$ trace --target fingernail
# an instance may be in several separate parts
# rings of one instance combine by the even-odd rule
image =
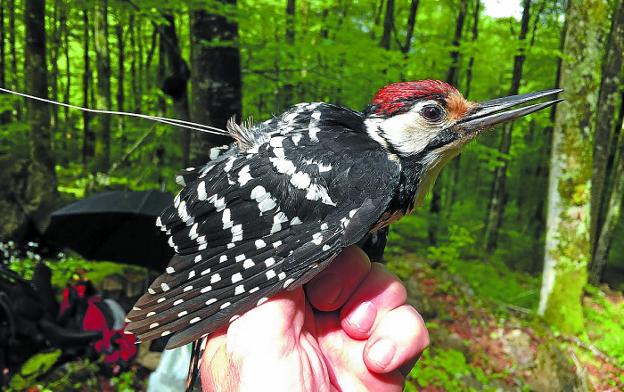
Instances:
[[[370,360],[382,368],[386,368],[391,362],[396,351],[396,348],[393,342],[387,339],[381,339],[374,344],[368,351],[368,356]]]
[[[365,301],[358,306],[349,314],[348,319],[349,324],[351,325],[361,332],[366,333],[371,329],[374,323],[377,313],[376,308],[373,303],[369,301]]]
[[[340,279],[335,274],[329,273],[325,275],[320,277],[310,282],[308,289],[314,291],[316,295],[322,295],[323,300],[327,305],[331,305],[335,303],[340,295],[342,290],[342,284]]]

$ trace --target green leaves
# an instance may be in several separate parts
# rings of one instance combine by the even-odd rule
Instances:
[[[49,352],[36,353],[23,364],[19,372],[13,376],[9,384],[9,390],[14,391],[23,391],[34,385],[37,378],[48,372],[57,361],[63,351],[59,349]]]

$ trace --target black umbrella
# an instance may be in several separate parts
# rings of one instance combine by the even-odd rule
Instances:
[[[143,266],[158,270],[164,270],[173,253],[163,233],[159,231],[155,225],[156,218],[173,200],[172,195],[166,192],[152,191],[135,192],[131,191],[112,191],[97,194],[64,207],[52,213],[50,225],[46,231],[46,237],[52,242],[64,247],[71,248],[86,258],[121,262]]]

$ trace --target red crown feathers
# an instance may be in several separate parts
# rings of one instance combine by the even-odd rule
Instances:
[[[452,93],[458,93],[457,89],[451,85],[445,82],[437,80],[419,80],[421,81],[404,82],[400,82],[388,85],[378,91],[374,97],[372,103],[375,113],[379,115],[392,115],[410,106],[410,103],[417,99],[440,96],[445,97]]]

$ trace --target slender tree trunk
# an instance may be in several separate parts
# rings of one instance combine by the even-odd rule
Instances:
[[[95,34],[94,37],[96,57],[97,76],[97,108],[104,109],[110,110],[112,106],[111,85],[111,73],[110,58],[108,38],[108,0],[103,0],[96,8]],[[99,126],[96,134],[94,154],[95,161],[94,170],[104,172],[108,170],[110,163],[111,137],[111,116],[98,116],[98,123]]]
[[[590,279],[593,284],[598,284],[601,280],[606,265],[608,260],[609,251],[613,242],[615,229],[620,220],[622,207],[624,196],[624,130],[620,130],[620,135],[619,146],[613,168],[612,177],[614,181],[607,204],[603,223],[596,241],[594,257],[590,266]]]
[[[194,122],[208,124],[224,129],[228,119],[234,116],[240,120],[242,111],[240,53],[236,42],[238,38],[238,27],[236,22],[219,15],[211,14],[203,10],[192,10],[190,16],[191,54],[191,67],[193,71],[191,75],[192,89],[191,114]],[[229,138],[197,132],[193,132],[191,140],[191,163],[199,163],[206,160],[211,147],[230,142]],[[205,44],[217,39],[222,42],[231,42],[231,45],[214,47]],[[236,0],[222,0],[219,2],[231,7],[236,7]]]
[[[63,2],[59,21],[61,28],[63,47],[63,53],[65,65],[65,83],[63,97],[63,102],[68,105],[71,88],[71,74],[70,49],[69,41],[70,31],[67,25],[69,7],[67,3]],[[64,122],[66,138],[69,139],[70,145],[70,154],[68,154],[68,159],[74,159],[76,151],[76,144],[78,140],[78,134],[76,124],[70,124],[69,108],[65,107],[63,110],[64,116]]]
[[[136,102],[139,105],[135,108],[138,113],[141,113],[142,109],[142,101],[145,77],[144,56],[143,36],[142,29],[143,23],[139,18],[136,22],[137,42],[138,74],[136,90],[136,95],[138,98]]]
[[[0,0],[0,87],[6,88],[6,52],[5,41],[6,37],[5,26],[5,4],[4,0]],[[10,111],[5,111],[0,114],[0,124],[5,124],[10,122]]]
[[[419,4],[419,0],[412,0],[411,2],[406,31],[406,35],[405,42],[401,50],[405,56],[410,52],[412,44],[413,36],[415,28]]]
[[[145,81],[146,89],[149,89],[153,84],[153,78],[152,63],[158,44],[158,35],[159,37],[158,29],[154,26],[151,37],[150,46],[148,50],[146,59],[145,64],[145,70],[146,74]]]
[[[468,8],[468,0],[460,0],[458,16],[456,20],[456,24],[454,36],[452,44],[453,48],[450,53],[451,63],[448,69],[446,81],[452,85],[457,86],[458,82],[459,69],[460,51],[460,43],[461,43],[465,20]]]
[[[190,78],[190,70],[186,61],[182,58],[180,49],[178,36],[176,31],[175,20],[173,14],[163,14],[164,17],[169,23],[159,26],[161,42],[161,50],[164,56],[161,90],[166,94],[172,98],[174,117],[183,120],[189,120],[188,82]],[[183,162],[185,166],[189,165],[190,151],[191,131],[183,128],[179,128],[179,139],[182,146],[183,153]]]
[[[381,16],[383,12],[385,3],[385,0],[379,0],[379,3],[374,5],[373,12],[373,25],[371,29],[371,38],[374,42],[376,39],[376,27],[378,27],[381,23]]]
[[[286,26],[285,39],[288,49],[290,52],[288,56],[288,61],[291,65],[295,63],[295,57],[293,52],[295,49],[295,37],[296,33],[295,30],[296,22],[295,20],[296,4],[295,0],[287,0],[286,11]],[[278,105],[280,109],[282,109],[293,103],[294,97],[294,87],[292,83],[288,82],[281,88],[279,95],[280,97]]]
[[[457,81],[459,70],[459,47],[461,42],[465,18],[467,11],[468,0],[460,0],[460,7],[456,23],[455,33],[452,44],[453,48],[450,53],[451,60],[451,64],[448,69],[446,81],[453,85],[457,85]],[[439,177],[433,188],[430,206],[430,215],[428,231],[428,240],[430,245],[436,245],[437,241],[440,211],[442,207],[442,188],[444,177]],[[458,170],[460,164],[459,160],[461,156],[457,156],[453,169]]]
[[[7,7],[9,11],[9,44],[11,56],[11,89],[15,91],[20,90],[20,79],[18,74],[17,59],[16,30],[15,23],[16,19],[15,6],[15,0],[8,0],[8,4]],[[16,118],[18,121],[22,120],[22,105],[19,101],[15,106],[16,113]]]
[[[471,28],[472,34],[471,40],[474,46],[478,39],[478,26],[480,10],[481,0],[475,0],[475,7],[473,17],[472,30]],[[467,99],[470,95],[473,75],[473,70],[475,58],[472,53],[469,59],[467,68],[466,73],[466,81],[465,96]]]
[[[24,50],[25,58],[25,76],[26,92],[33,95],[44,98],[48,98],[48,85],[46,68],[46,43],[45,20],[45,0],[25,0],[24,22],[26,33],[26,42]],[[54,160],[51,150],[50,114],[48,105],[34,100],[27,100],[28,122],[30,130],[30,151],[31,159],[41,163],[54,175]]]
[[[118,22],[115,27],[115,31],[117,38],[117,50],[118,54],[117,71],[117,84],[116,101],[117,111],[124,111],[125,105],[125,93],[124,89],[125,85],[125,53],[124,30],[124,16],[120,14]],[[127,140],[126,133],[124,130],[124,116],[118,116],[117,121],[118,131],[121,136],[120,138],[121,150],[124,151]]]
[[[51,67],[50,77],[51,81],[51,99],[57,101],[58,101],[58,89],[59,69],[58,65],[60,54],[60,48],[62,40],[59,20],[60,10],[59,0],[54,0],[52,20],[51,46],[50,49],[50,59],[49,63]],[[59,127],[58,123],[59,119],[59,107],[55,105],[50,106],[51,114],[51,134],[52,150],[56,150],[55,141],[55,137],[58,133]],[[63,143],[64,145],[64,137],[62,137]]]
[[[461,171],[461,157],[458,157],[452,161],[452,178],[449,192],[446,203],[449,216],[452,212],[452,206],[457,197],[457,192],[459,188],[460,175]],[[472,34],[471,41],[474,44],[478,38],[478,27],[480,4],[480,0],[476,0],[472,26],[471,30]],[[471,54],[466,72],[466,88],[465,93],[467,98],[470,91],[470,84],[472,80],[472,69],[474,65],[474,56]]]
[[[561,86],[566,90],[566,99],[557,110],[554,131],[549,180],[547,226],[543,279],[538,313],[561,332],[575,334],[583,329],[583,314],[581,299],[583,288],[587,281],[587,264],[590,258],[589,219],[591,164],[591,145],[588,139],[591,132],[596,105],[599,87],[596,65],[600,63],[602,56],[601,45],[595,44],[603,42],[604,34],[603,24],[608,14],[608,4],[606,0],[579,0],[570,2],[566,17],[571,28],[567,30],[564,49],[564,59],[561,70]]]
[[[82,12],[83,20],[83,58],[84,68],[82,80],[82,94],[83,96],[82,107],[90,107],[90,88],[92,84],[92,74],[90,62],[90,28],[89,11],[86,7]],[[83,136],[82,155],[83,167],[87,170],[94,153],[95,135],[90,124],[90,113],[83,111],[82,113],[83,125]]]
[[[548,196],[548,190],[544,187],[540,187],[536,189],[542,189],[539,200],[535,207],[533,220],[534,226],[533,237],[536,244],[543,243],[543,239],[546,227],[546,203]],[[553,135],[553,126],[550,125],[544,129],[544,140],[546,140],[546,148],[542,148],[538,159],[535,177],[540,178],[548,177]],[[558,89],[561,85],[561,70],[563,61],[561,56],[558,56],[557,63],[557,69],[553,87]],[[568,21],[566,18],[560,32],[559,49],[563,53],[568,26]],[[542,266],[543,254],[542,258],[539,262],[536,257],[533,260],[531,272],[538,272]],[[549,116],[550,124],[554,124],[558,105],[554,105],[550,110]]]
[[[135,18],[132,13],[129,18],[129,27],[131,56],[130,65],[131,85],[133,101],[133,106],[132,111],[137,112],[138,114],[141,103],[141,97],[139,92],[139,88],[140,82],[138,79],[137,70],[137,60],[138,54],[136,34],[136,25]]]
[[[596,125],[593,148],[592,186],[591,195],[591,219],[590,236],[592,244],[592,255],[594,255],[604,219],[605,205],[609,205],[610,198],[607,189],[608,174],[607,163],[612,151],[611,144],[612,135],[616,118],[613,114],[617,111],[622,80],[624,41],[624,1],[619,0],[612,20],[605,58],[603,65],[601,86],[597,106]],[[592,284],[598,284],[602,271],[604,258],[599,260],[592,256],[589,279]]]
[[[394,0],[386,0],[386,11],[384,21],[383,29],[383,33],[380,42],[380,46],[385,49],[389,50],[391,46],[391,38],[392,32],[394,28],[394,21],[395,17],[394,13],[395,4]]]
[[[507,123],[504,126],[499,147],[499,153],[503,158],[499,160],[499,164],[495,170],[494,177],[491,190],[488,214],[486,221],[486,227],[484,240],[486,249],[489,253],[496,248],[498,240],[498,234],[502,225],[505,209],[507,197],[506,192],[506,179],[508,164],[508,158],[512,142],[512,135],[513,123]],[[520,32],[518,38],[520,43],[519,52],[515,55],[511,88],[508,95],[513,95],[518,94],[523,72],[523,66],[526,56],[526,51],[524,45],[529,27],[531,0],[524,0]]]

